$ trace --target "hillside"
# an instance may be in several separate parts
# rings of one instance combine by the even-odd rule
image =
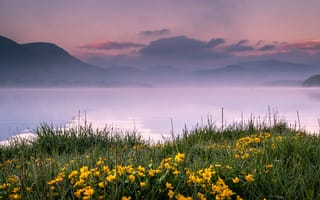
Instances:
[[[303,86],[320,86],[320,74],[318,74],[313,76],[312,76],[304,81],[303,84]]]
[[[109,85],[113,83],[108,80],[108,72],[101,68],[87,64],[72,56],[63,49],[54,44],[41,42],[23,44],[19,44],[14,41],[4,37],[0,36],[0,85],[3,86],[68,86],[96,85]]]

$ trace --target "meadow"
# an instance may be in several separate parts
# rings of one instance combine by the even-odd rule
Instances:
[[[228,199],[320,199],[320,140],[318,136],[290,128],[285,122],[275,122],[271,125],[264,123],[256,123],[250,121],[240,124],[234,124],[224,128],[219,128],[209,121],[207,125],[201,126],[196,126],[191,130],[183,130],[183,133],[160,141],[145,140],[136,132],[120,132],[110,128],[103,130],[94,130],[90,125],[68,130],[56,129],[48,125],[43,125],[34,131],[39,136],[36,141],[17,142],[7,147],[0,147],[0,199],[144,199],[195,199],[204,200],[215,199],[219,200]]]

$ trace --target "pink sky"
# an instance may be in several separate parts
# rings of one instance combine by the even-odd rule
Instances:
[[[79,0],[75,1],[67,0],[44,1],[40,0],[0,0],[0,34],[13,39],[20,43],[24,43],[36,41],[45,41],[55,43],[76,55],[91,54],[95,52],[83,46],[112,43],[116,49],[103,49],[106,54],[130,53],[156,39],[183,35],[192,38],[203,41],[208,41],[213,38],[224,38],[228,44],[236,43],[241,40],[249,40],[249,44],[253,45],[261,40],[266,44],[271,44],[283,42],[302,46],[305,42],[312,46],[319,45],[320,35],[319,21],[320,17],[320,1],[280,0],[259,1],[255,0],[201,0],[197,1],[191,0],[163,0],[159,1],[141,0],[109,0],[105,1],[97,0]],[[123,43],[128,44],[128,48],[124,48]],[[315,40],[315,44],[310,43]],[[290,45],[281,45],[285,47]]]

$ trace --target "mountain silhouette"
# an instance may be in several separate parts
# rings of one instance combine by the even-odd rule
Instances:
[[[0,85],[3,86],[66,86],[106,86],[114,83],[110,79],[108,72],[106,70],[99,67],[87,64],[72,56],[63,49],[52,43],[38,42],[23,44],[19,44],[8,38],[0,36]]]
[[[303,86],[310,87],[320,87],[320,74],[316,74],[318,75],[314,75],[305,80],[304,79]]]
[[[290,80],[290,81],[297,80],[303,80],[308,77],[315,73],[320,71],[319,68],[313,66],[302,64],[287,62],[276,60],[263,60],[257,61],[245,62],[224,67],[212,69],[201,70],[195,71],[196,76],[201,77],[204,79],[209,79],[214,80],[220,82],[231,82],[240,83],[261,84],[265,82],[279,81]]]

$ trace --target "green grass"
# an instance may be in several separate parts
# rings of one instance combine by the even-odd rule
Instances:
[[[137,132],[130,133],[116,132],[112,129],[96,130],[89,126],[68,130],[56,129],[47,125],[43,125],[35,131],[38,136],[37,140],[31,143],[22,143],[0,148],[0,199],[123,199],[127,198],[136,199],[197,199],[300,199],[320,199],[320,137],[289,129],[285,123],[277,123],[271,127],[264,124],[254,124],[249,121],[246,125],[235,124],[226,128],[222,131],[210,123],[202,128],[198,126],[189,131],[185,130],[181,134],[157,143],[144,140]]]

